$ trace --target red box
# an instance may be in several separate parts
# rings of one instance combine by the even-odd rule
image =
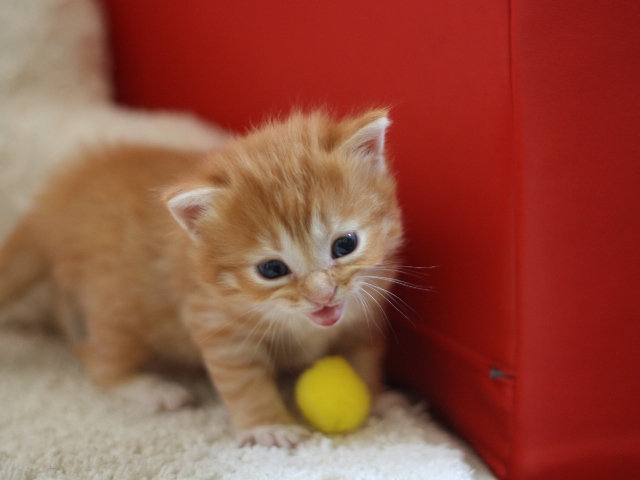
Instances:
[[[111,24],[118,99],[127,104],[151,108],[192,110],[229,128],[240,129],[296,105],[330,104],[342,113],[372,105],[392,105],[393,126],[389,135],[407,226],[406,264],[435,267],[427,281],[435,289],[431,294],[407,289],[400,292],[416,312],[395,318],[388,367],[393,379],[420,391],[444,419],[475,446],[499,477],[513,479],[569,479],[640,478],[640,176],[640,3],[634,0],[596,1],[515,0],[498,2],[463,0],[304,2],[105,0]]]

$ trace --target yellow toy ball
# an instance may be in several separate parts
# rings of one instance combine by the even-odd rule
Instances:
[[[357,374],[346,360],[338,355],[321,359],[301,374],[296,384],[295,391],[295,400],[302,413],[312,426],[327,434],[347,432],[360,426],[369,414],[371,407],[371,395],[366,384]]]

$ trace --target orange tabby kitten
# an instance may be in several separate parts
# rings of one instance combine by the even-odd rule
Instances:
[[[23,291],[35,281],[50,275],[59,287],[59,318],[88,374],[100,386],[160,409],[173,409],[192,401],[184,387],[139,370],[155,355],[186,364],[204,364],[229,412],[241,444],[293,446],[307,434],[286,408],[274,382],[278,371],[301,370],[326,353],[344,354],[368,384],[376,399],[384,398],[381,377],[384,319],[380,305],[393,279],[395,255],[401,243],[402,230],[394,182],[387,169],[384,153],[385,132],[390,123],[384,110],[374,110],[356,118],[336,121],[323,113],[293,114],[287,121],[270,123],[208,156],[190,152],[124,146],[88,153],[67,171],[54,178],[0,251],[0,304]]]

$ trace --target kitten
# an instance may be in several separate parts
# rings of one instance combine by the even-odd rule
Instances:
[[[53,178],[0,251],[0,304],[21,293],[36,280],[52,276],[58,288],[59,319],[87,373],[98,385],[160,409],[173,409],[192,401],[184,387],[139,370],[154,355],[185,364],[204,364],[227,409],[241,444],[293,446],[307,434],[286,408],[274,381],[278,371],[300,371],[325,354],[343,354],[366,381],[375,399],[384,398],[381,374],[385,321],[381,305],[394,278],[395,258],[403,236],[393,177],[389,173],[383,147],[389,121],[385,109],[337,122],[324,113],[294,114],[284,122],[271,122],[241,138],[233,139],[225,149],[205,155],[193,152],[122,146],[87,153],[66,171]]]

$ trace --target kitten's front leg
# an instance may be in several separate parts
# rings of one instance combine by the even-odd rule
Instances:
[[[382,344],[364,344],[353,347],[345,356],[349,362],[359,375],[365,382],[369,388],[372,395],[372,413],[378,416],[382,416],[389,410],[396,407],[407,409],[409,408],[409,403],[405,396],[397,392],[385,388],[383,384],[383,366],[382,368],[384,349]]]
[[[268,446],[292,447],[308,436],[309,432],[297,424],[285,406],[276,384],[265,365],[255,362],[238,362],[220,360],[214,353],[207,355],[205,351],[205,360],[211,377],[229,412],[231,421],[237,432],[237,439],[240,446],[257,444]]]
[[[210,377],[229,413],[231,423],[236,431],[239,445],[259,444],[269,446],[293,447],[308,435],[308,432],[297,424],[285,405],[275,382],[274,373],[268,364],[269,360],[268,352],[263,351],[259,341],[249,335],[254,331],[236,314],[220,312],[208,297],[195,297],[189,306],[187,322],[193,338],[200,350]],[[230,322],[228,318],[236,318],[235,322]]]

